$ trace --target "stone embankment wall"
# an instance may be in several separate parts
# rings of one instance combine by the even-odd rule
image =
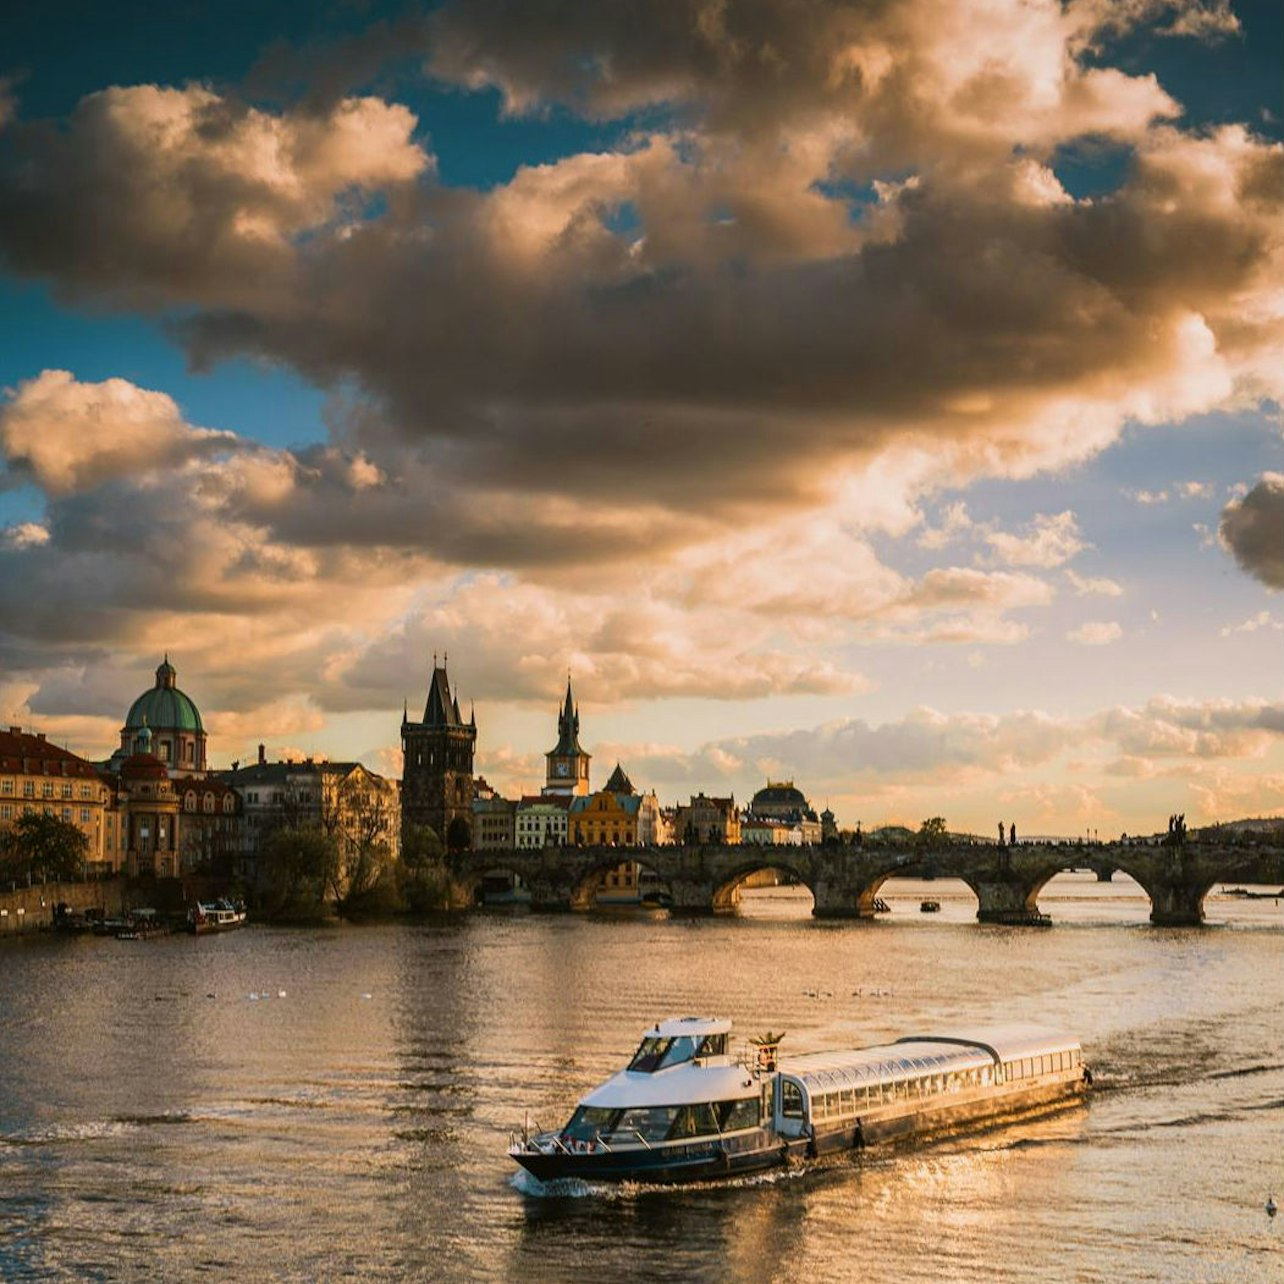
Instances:
[[[101,908],[107,916],[120,915],[123,904],[123,883],[120,879],[78,883],[48,883],[8,890],[0,887],[0,938],[25,932],[48,930],[52,925],[53,907],[63,901],[75,911],[95,907]]]

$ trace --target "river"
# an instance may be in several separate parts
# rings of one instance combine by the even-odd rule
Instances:
[[[31,938],[0,947],[0,1276],[3,1280],[281,1280],[646,1279],[783,1281],[1062,1280],[1242,1281],[1284,1279],[1284,1217],[1266,1217],[1267,1194],[1284,1203],[1284,906],[1271,900],[1210,896],[1205,929],[1153,929],[1135,884],[1063,874],[1040,897],[1058,924],[1050,929],[979,926],[971,894],[954,882],[886,884],[891,913],[871,923],[813,921],[804,889],[749,892],[737,919],[479,913],[444,924],[285,929],[255,925],[226,937],[144,940]],[[855,1046],[923,1029],[1027,1019],[1079,1033],[1098,1085],[1089,1104],[1054,1117],[933,1144],[881,1151],[724,1186],[543,1195],[517,1181],[504,1149],[526,1110],[545,1127],[562,1120],[582,1092],[614,1071],[656,1017],[692,1012],[731,1016],[740,1034],[787,1029],[786,1050]],[[925,896],[941,901],[939,914],[918,912]]]

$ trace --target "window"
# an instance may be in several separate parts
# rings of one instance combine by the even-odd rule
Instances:
[[[92,788],[90,785],[82,784],[80,791],[80,797],[83,799],[91,799],[93,795]]]
[[[13,808],[11,804],[0,805],[0,819],[8,820],[12,818]]]
[[[674,1120],[667,1135],[669,1139],[681,1139],[689,1137],[706,1136],[718,1132],[718,1127],[712,1105],[700,1103],[677,1108]]]
[[[783,1080],[781,1087],[781,1108],[783,1117],[787,1118],[804,1119],[805,1115],[802,1091],[798,1084],[789,1080]]]
[[[758,1126],[761,1118],[759,1097],[720,1103],[717,1108],[720,1129],[725,1132]]]
[[[89,824],[91,817],[91,813],[89,808],[82,808],[80,810],[80,822],[83,824]]]
[[[45,798],[50,798],[54,797],[54,787],[52,781],[44,781],[42,787],[42,796]]]
[[[614,1108],[579,1107],[561,1133],[563,1140],[578,1141],[591,1141],[601,1133],[613,1131],[612,1124],[622,1112]]]
[[[204,795],[203,802],[203,810],[207,813],[213,813],[215,809],[215,800],[212,792],[208,792]]]
[[[184,809],[189,812],[195,811],[196,799],[194,791],[188,790],[184,796]]]
[[[30,780],[25,780],[23,783],[23,796],[27,798],[34,798],[34,782]]]
[[[6,778],[0,782],[0,794],[7,795],[14,795],[14,780]]]
[[[62,798],[67,799],[71,799],[73,796],[73,785],[69,781],[62,784],[61,793]]]

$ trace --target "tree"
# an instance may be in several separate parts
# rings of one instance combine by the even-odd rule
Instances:
[[[23,881],[39,879],[46,881],[76,881],[82,879],[89,845],[87,836],[72,823],[55,816],[36,812],[27,812],[22,815],[11,830],[3,836],[3,852],[1,856],[5,881]]]
[[[398,870],[398,880],[404,905],[413,913],[422,913],[446,908],[449,903],[449,875],[445,862],[445,852],[439,837],[430,826],[410,826],[402,830],[402,852]]]
[[[939,816],[923,820],[915,839],[919,845],[924,847],[935,846],[945,843],[948,839],[948,833],[945,819]]]
[[[260,883],[263,887],[269,916],[308,918],[321,916],[325,911],[326,894],[334,885],[339,858],[338,846],[333,836],[318,827],[301,827],[287,826],[274,830],[263,839],[258,856]]]

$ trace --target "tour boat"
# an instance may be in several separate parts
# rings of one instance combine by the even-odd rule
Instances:
[[[188,922],[189,931],[197,935],[233,930],[241,927],[245,924],[247,917],[246,911],[226,900],[219,900],[208,903],[197,902],[193,909],[189,911]]]
[[[569,1121],[557,1131],[524,1131],[511,1139],[509,1155],[541,1182],[577,1177],[590,1182],[634,1181],[673,1183],[745,1174],[833,1152],[1054,1109],[1079,1099],[1092,1082],[1076,1038],[1026,1025],[913,1035],[859,1050],[780,1056],[780,1036],[766,1035],[749,1043],[738,1056],[731,1053],[731,1020],[713,1017],[682,1017],[662,1021],[646,1032],[629,1065],[581,1099]]]

